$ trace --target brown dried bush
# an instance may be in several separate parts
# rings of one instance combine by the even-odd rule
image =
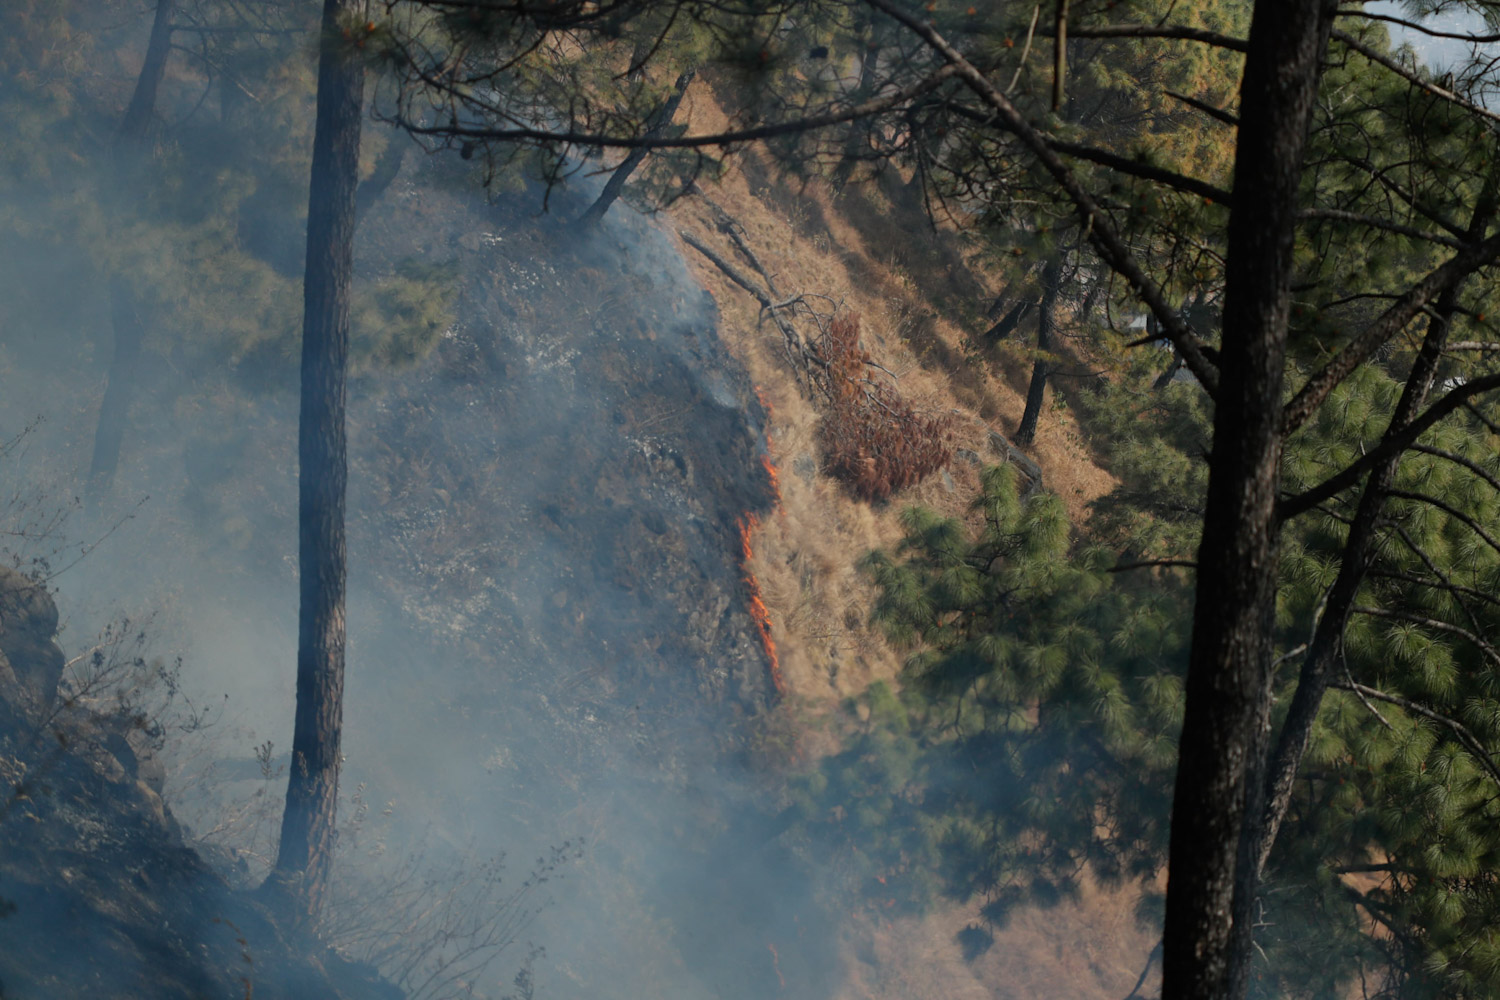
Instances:
[[[886,499],[893,491],[915,484],[947,465],[952,458],[951,416],[923,417],[903,398],[893,382],[874,365],[871,356],[859,346],[859,316],[850,314],[832,319],[818,345],[818,356],[824,367],[821,383],[829,402],[818,434],[828,470],[861,498],[872,501]]]

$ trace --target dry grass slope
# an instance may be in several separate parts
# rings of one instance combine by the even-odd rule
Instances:
[[[782,509],[759,524],[750,564],[770,613],[788,696],[780,710],[800,736],[802,753],[826,752],[837,738],[823,724],[839,700],[899,674],[901,658],[867,622],[872,590],[855,566],[864,553],[900,540],[899,511],[913,503],[963,517],[979,483],[975,463],[1002,461],[989,440],[992,429],[1008,435],[1019,421],[1031,361],[1018,350],[993,367],[966,360],[963,329],[934,306],[924,290],[946,277],[947,293],[962,283],[958,274],[935,274],[945,257],[927,245],[938,239],[951,262],[958,241],[881,216],[881,194],[837,195],[822,181],[803,182],[777,173],[760,153],[751,149],[707,193],[735,222],[783,294],[821,295],[863,318],[865,349],[899,378],[900,392],[921,412],[953,415],[957,457],[948,469],[876,506],[857,500],[823,468],[817,445],[820,414],[799,385],[778,333],[754,299],[697,252],[684,246],[684,255],[721,310],[721,334],[756,382],[770,411],[771,452],[780,477]],[[977,917],[973,907],[955,905],[919,918],[857,919],[850,927],[844,1000],[1077,997],[1118,1000],[1131,990],[1155,942],[1134,920],[1136,892],[1089,887],[1076,902],[1018,912],[984,955],[966,963],[955,936]],[[1076,521],[1087,517],[1087,505],[1113,487],[1113,478],[1097,464],[1069,410],[1048,412],[1030,454],[1041,467],[1047,488],[1061,495]],[[671,209],[671,222],[731,259],[735,254],[704,198],[689,196]],[[699,86],[683,106],[693,132],[707,131],[726,122],[708,92]],[[967,269],[963,279],[983,286]]]

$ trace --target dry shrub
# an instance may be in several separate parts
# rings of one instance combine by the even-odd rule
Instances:
[[[951,416],[924,417],[917,413],[859,345],[860,317],[850,314],[833,319],[819,346],[819,357],[826,365],[826,391],[830,402],[819,429],[819,440],[829,471],[861,498],[872,501],[886,499],[893,491],[915,484],[947,465],[952,458]]]

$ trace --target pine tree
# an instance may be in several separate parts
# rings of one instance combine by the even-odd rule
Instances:
[[[314,920],[321,909],[333,860],[343,714],[346,562],[344,517],[347,476],[345,409],[356,200],[365,67],[350,36],[364,27],[354,23],[357,6],[347,0],[325,0],[320,34],[317,115],[310,180],[304,305],[299,432],[299,616],[296,713],[288,787],[275,869],[266,886],[274,896],[283,896],[299,919]]]

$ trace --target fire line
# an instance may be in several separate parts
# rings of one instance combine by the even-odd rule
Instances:
[[[751,533],[759,527],[759,518],[754,514],[748,512],[739,519],[739,528],[744,579],[749,591],[748,610],[755,625],[768,661],[772,684],[778,696],[785,694],[785,686],[781,671],[777,649],[771,634],[771,622],[768,610],[763,600],[760,585],[750,568],[750,561],[753,555]]]
[[[748,511],[738,519],[741,550],[741,565],[748,591],[748,608],[767,658],[772,685],[777,696],[785,695],[785,685],[781,670],[778,652],[771,633],[771,618],[763,599],[760,585],[750,566],[753,553],[751,536],[760,526],[759,516]],[[766,472],[777,512],[784,514],[778,472],[772,460],[772,442],[770,428],[772,408],[760,386],[753,386],[754,392],[766,415],[766,450],[759,459]]]

